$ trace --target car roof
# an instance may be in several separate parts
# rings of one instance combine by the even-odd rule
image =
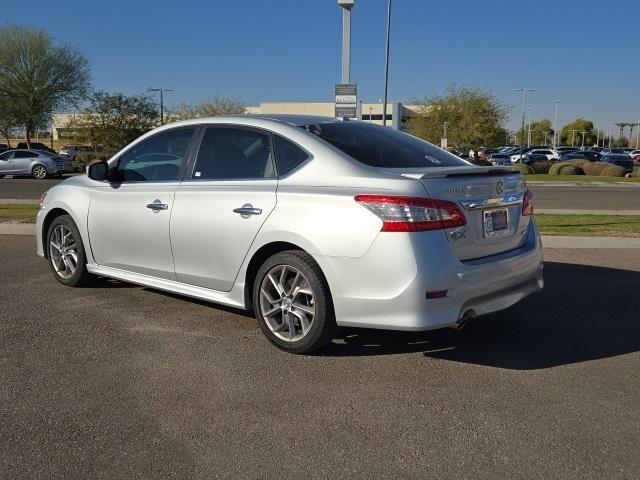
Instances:
[[[334,123],[344,121],[343,119],[333,117],[312,115],[284,114],[244,114],[242,115],[216,116],[195,118],[165,125],[166,126],[177,126],[196,125],[210,123],[220,123],[226,120],[235,123],[240,123],[244,121],[257,119],[261,120],[287,124],[295,126],[301,126],[322,123]]]

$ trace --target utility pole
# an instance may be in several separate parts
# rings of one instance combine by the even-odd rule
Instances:
[[[172,89],[160,88],[149,88],[148,91],[151,92],[159,92],[160,94],[160,113],[161,125],[164,125],[164,92],[170,92],[174,91]]]
[[[386,116],[387,108],[388,80],[388,65],[389,61],[390,39],[391,17],[391,0],[388,0],[387,23],[386,41],[385,62],[384,95],[382,121],[383,126],[387,126],[386,125],[387,114]]]
[[[518,92],[523,92],[523,97],[522,120],[522,127],[521,129],[522,135],[524,138],[525,130],[525,117],[527,109],[527,96],[528,92],[538,92],[538,89],[524,88],[519,88],[517,89],[513,89],[513,91]],[[521,143],[525,143],[523,137]],[[522,146],[524,145],[519,145]]]
[[[558,99],[554,101],[555,107],[554,127],[553,146],[555,148],[557,148],[558,144],[558,132],[557,128],[558,116],[558,105],[561,101]]]

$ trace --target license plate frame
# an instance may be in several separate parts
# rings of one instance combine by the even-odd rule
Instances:
[[[483,230],[484,238],[501,238],[508,235],[509,231],[509,212],[507,208],[497,208],[489,210],[483,210]]]

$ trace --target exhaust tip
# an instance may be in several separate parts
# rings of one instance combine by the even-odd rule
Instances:
[[[460,319],[458,319],[455,325],[454,329],[457,331],[461,331],[466,325],[468,321],[476,316],[476,314],[474,310],[470,309],[465,312]]]

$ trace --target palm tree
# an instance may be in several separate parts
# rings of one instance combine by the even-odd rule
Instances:
[[[627,125],[627,123],[625,122],[619,122],[614,124],[620,128],[620,132],[619,139],[620,139],[623,137],[624,133],[624,129]]]

